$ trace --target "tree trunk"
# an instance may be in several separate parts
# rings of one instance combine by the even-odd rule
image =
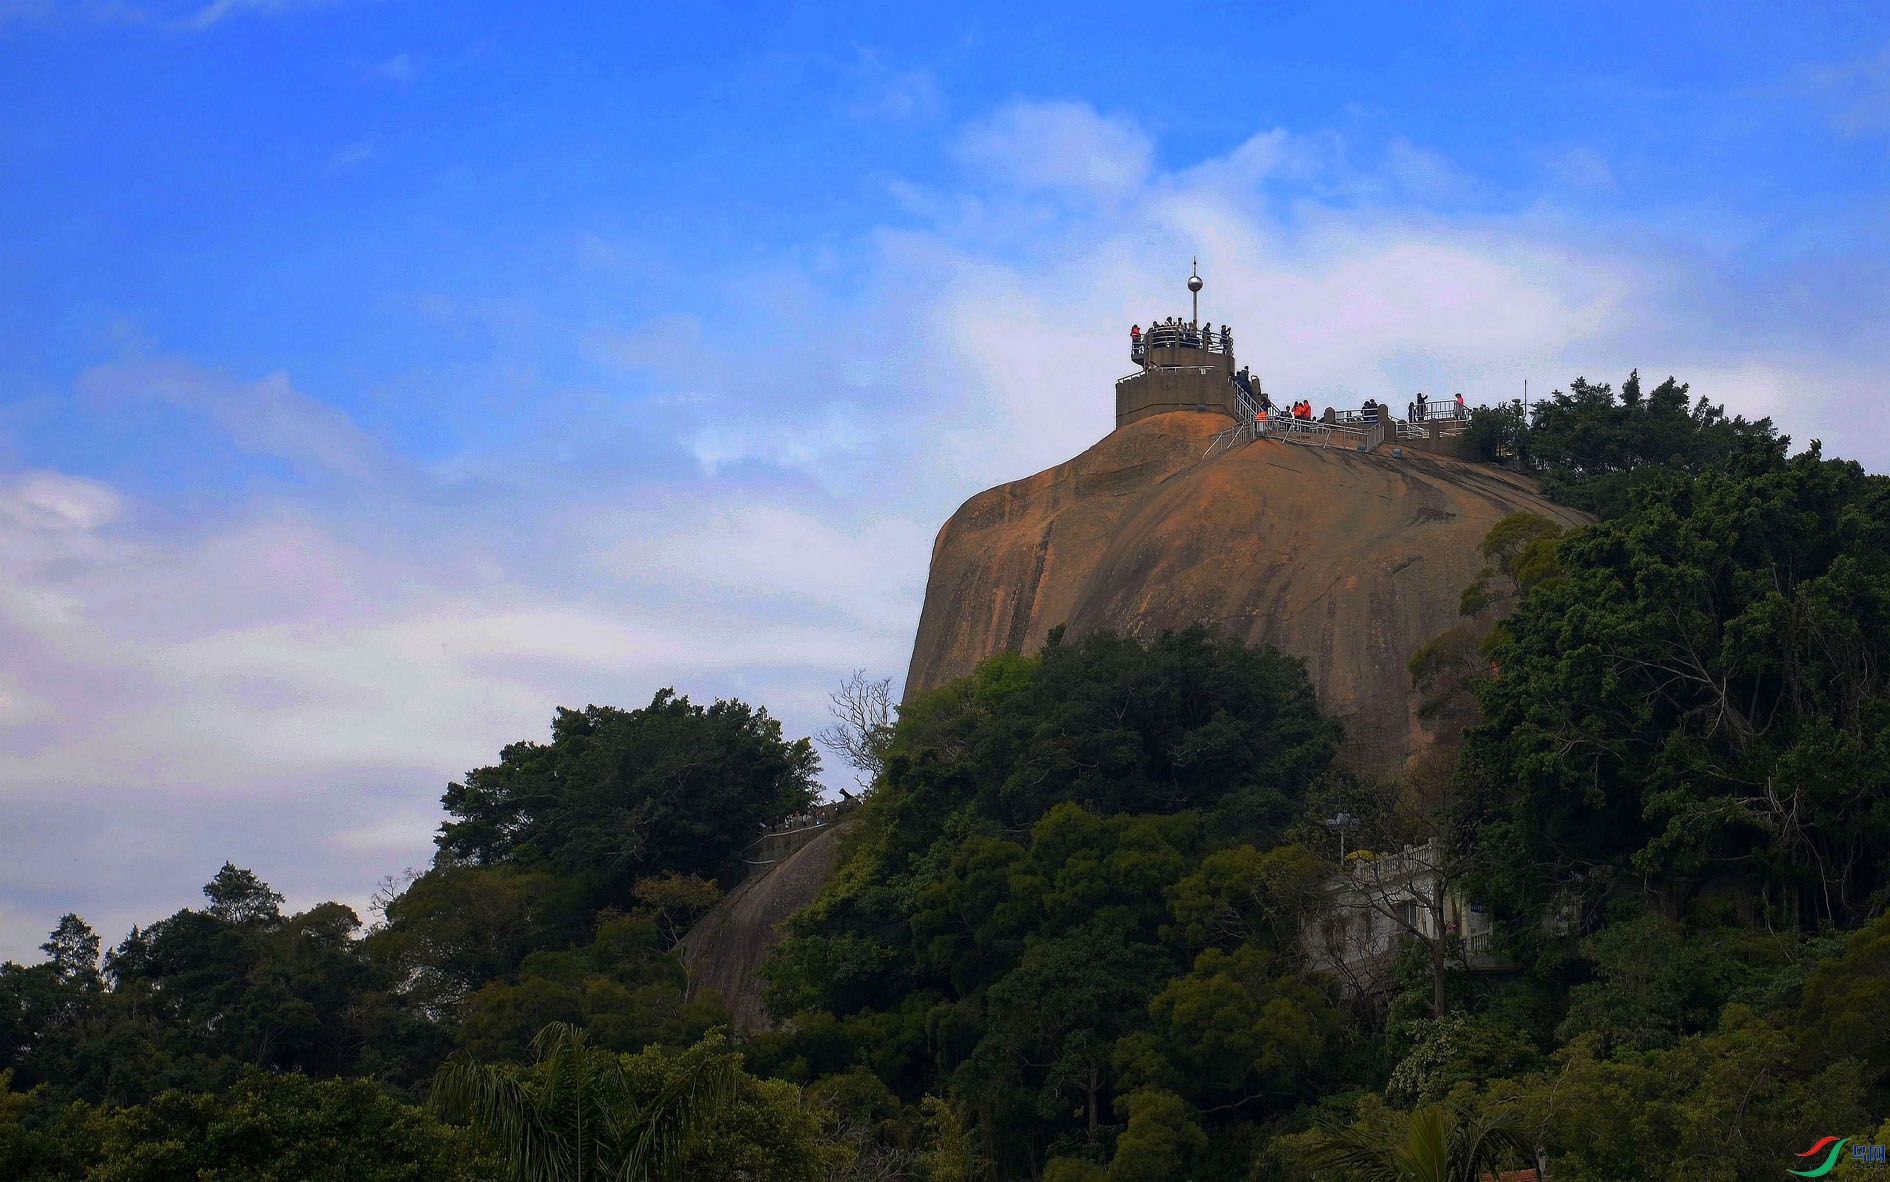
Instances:
[[[1093,1064],[1089,1076],[1087,1092],[1087,1134],[1089,1140],[1094,1141],[1098,1125],[1097,1104],[1097,1095],[1099,1088],[1099,1071]]]
[[[1447,942],[1443,916],[1442,889],[1434,891],[1429,907],[1432,922],[1431,951],[1433,986],[1433,1017],[1442,1019],[1447,1012],[1446,981],[1446,964]]]

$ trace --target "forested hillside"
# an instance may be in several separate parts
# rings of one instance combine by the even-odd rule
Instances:
[[[373,925],[335,903],[292,915],[256,875],[226,864],[205,888],[206,903],[132,932],[108,951],[78,916],[61,921],[40,964],[0,967],[0,1178],[721,1178],[1154,1180],[1459,1177],[1545,1162],[1553,1179],[1775,1179],[1821,1138],[1890,1141],[1890,483],[1699,401],[1672,379],[1647,393],[1633,377],[1620,390],[1580,381],[1538,405],[1478,412],[1473,437],[1541,474],[1544,491],[1599,518],[1578,530],[1525,513],[1500,522],[1482,547],[1489,568],[1462,595],[1463,624],[1414,655],[1409,675],[1458,739],[1380,782],[1335,767],[1340,737],[1299,661],[1194,627],[1144,642],[1103,633],[1003,657],[912,699],[870,748],[874,782],[827,889],[790,926],[767,968],[772,1031],[727,1035],[715,998],[686,1003],[675,939],[734,882],[741,852],[766,822],[814,800],[816,756],[759,708],[659,694],[642,710],[558,711],[548,743],[519,743],[449,788],[433,866],[385,890]],[[1459,908],[1447,924],[1388,907],[1393,951],[1379,976],[1348,976],[1315,946],[1341,896],[1416,850]]]

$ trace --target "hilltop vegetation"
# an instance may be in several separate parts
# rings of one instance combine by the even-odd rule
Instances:
[[[629,1164],[629,1177],[1122,1180],[1363,1178],[1393,1147],[1483,1143],[1514,1166],[1539,1148],[1556,1179],[1773,1178],[1821,1135],[1890,1139],[1890,480],[1704,405],[1671,379],[1644,396],[1632,377],[1620,393],[1584,381],[1532,408],[1479,413],[1477,437],[1541,471],[1544,488],[1600,519],[1578,531],[1522,516],[1500,523],[1483,548],[1491,569],[1464,597],[1465,622],[1412,661],[1434,717],[1462,725],[1462,739],[1379,784],[1334,768],[1339,736],[1297,661],[1190,628],[1144,642],[1101,633],[983,662],[972,675],[914,698],[872,746],[877,776],[833,879],[769,962],[770,1033],[724,1036],[715,999],[685,1003],[674,935],[712,900],[758,822],[811,801],[816,757],[757,708],[659,695],[643,710],[559,711],[549,743],[517,743],[449,789],[435,864],[389,892],[373,929],[336,903],[288,916],[265,883],[229,865],[206,888],[206,903],[135,931],[109,953],[77,916],[61,921],[42,963],[0,973],[0,1178],[505,1178],[508,1146],[422,1107],[437,1068],[530,1104],[543,1131],[576,1114],[609,1134],[558,1161]],[[1416,843],[1495,930],[1479,961],[1456,934],[1410,940],[1379,989],[1347,989],[1304,938],[1327,910],[1343,832],[1352,874]],[[633,1163],[637,1136],[667,1149]]]

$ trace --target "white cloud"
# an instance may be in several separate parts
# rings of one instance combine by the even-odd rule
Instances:
[[[308,472],[323,471],[358,480],[370,479],[385,468],[386,460],[379,446],[341,412],[294,389],[285,374],[277,373],[249,382],[204,370],[176,358],[97,366],[82,373],[76,385],[81,395],[99,405],[157,403],[202,416],[224,432],[243,452],[280,457]]]
[[[1086,104],[1071,102],[1019,103],[1011,105],[966,131],[958,143],[959,158],[981,173],[1025,191],[1049,190],[1106,197],[1128,194],[1148,178],[1154,150],[1148,136],[1128,120],[1103,117]]]
[[[1610,193],[1618,190],[1612,167],[1600,152],[1590,147],[1573,147],[1547,155],[1543,161],[1545,169],[1552,178],[1564,185],[1574,189]]]
[[[846,72],[851,97],[845,103],[847,113],[855,119],[928,120],[943,111],[943,101],[936,74],[924,67],[901,70],[891,68],[872,50],[863,48],[856,51],[856,60]]]
[[[381,78],[404,84],[412,82],[419,74],[419,65],[414,56],[406,52],[400,52],[376,64],[373,72]]]
[[[1830,107],[1832,124],[1847,135],[1866,135],[1890,131],[1890,47],[1884,47],[1872,55],[1837,65],[1824,67],[1810,73],[1809,82],[1811,90],[1822,97]]]
[[[189,24],[200,29],[207,29],[230,17],[243,14],[273,16],[330,6],[340,0],[213,0],[193,14]]]
[[[117,518],[123,501],[114,490],[101,482],[54,472],[23,472],[8,486],[0,488],[0,518],[5,518],[22,537],[49,532],[60,534],[93,531]]]

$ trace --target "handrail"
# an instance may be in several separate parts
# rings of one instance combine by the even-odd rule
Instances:
[[[1203,455],[1204,460],[1264,437],[1307,446],[1361,448],[1369,452],[1382,444],[1387,436],[1387,423],[1383,419],[1367,429],[1286,415],[1276,415],[1263,419],[1251,418],[1215,434]]]
[[[1198,350],[1219,354],[1231,354],[1233,350],[1232,330],[1215,331],[1210,325],[1156,323],[1139,336],[1131,338],[1131,360],[1139,364],[1144,362],[1148,349],[1181,348]]]

